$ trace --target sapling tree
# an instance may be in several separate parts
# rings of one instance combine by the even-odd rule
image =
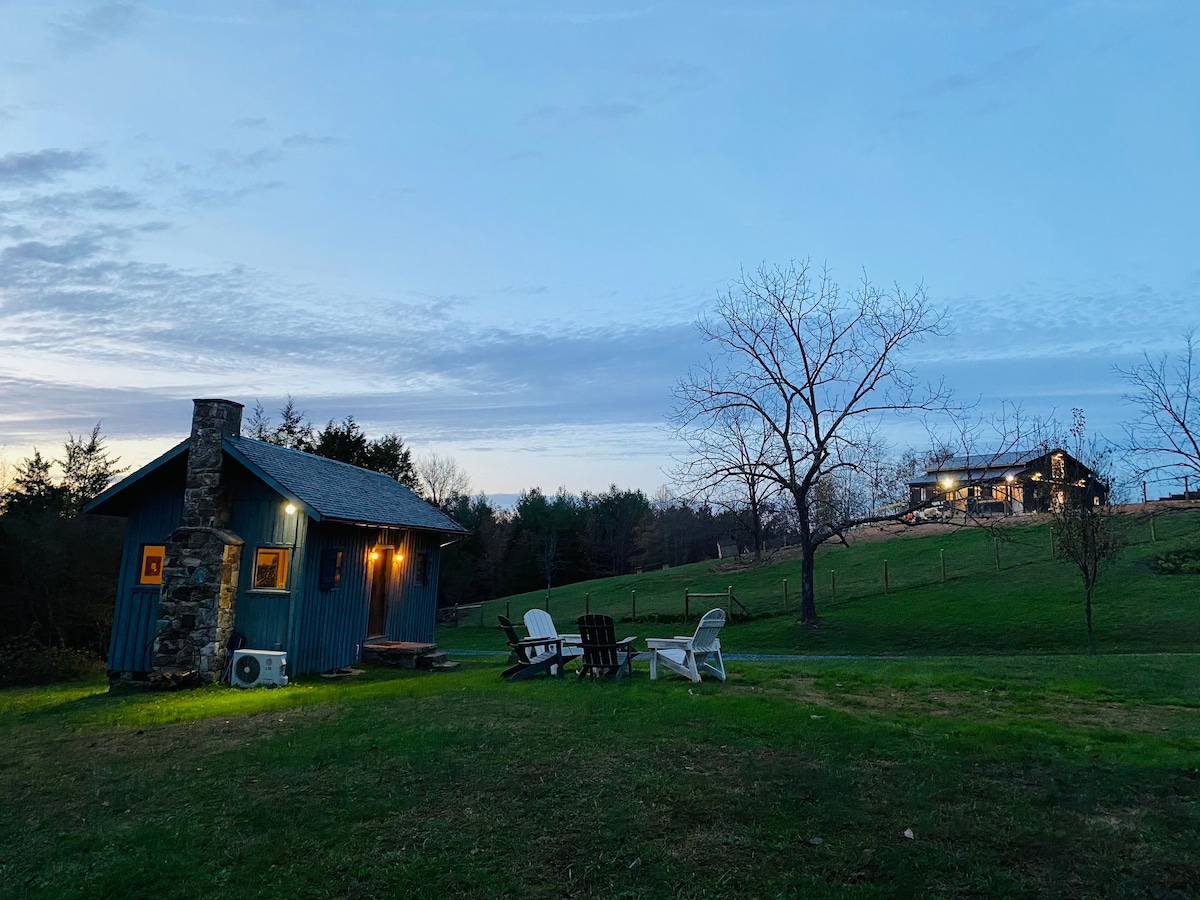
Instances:
[[[1074,423],[1070,433],[1078,442],[1073,451],[1077,458],[1085,459],[1102,490],[1099,494],[1084,480],[1054,485],[1061,490],[1061,499],[1052,510],[1052,527],[1054,531],[1054,550],[1057,558],[1074,566],[1079,572],[1084,588],[1085,616],[1090,652],[1095,653],[1093,622],[1093,593],[1100,575],[1119,555],[1126,545],[1127,537],[1124,518],[1115,511],[1110,501],[1113,485],[1111,448],[1101,448],[1095,441],[1085,450],[1083,446],[1083,411],[1073,409]]]

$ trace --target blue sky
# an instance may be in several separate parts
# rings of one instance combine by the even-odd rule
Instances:
[[[192,397],[222,396],[275,409],[289,392],[316,421],[353,413],[371,434],[397,430],[413,448],[453,454],[470,471],[475,490],[658,488],[674,447],[664,423],[674,382],[704,354],[691,323],[744,267],[811,257],[842,281],[923,282],[956,333],[922,348],[915,364],[990,408],[1006,398],[1041,416],[1083,406],[1092,429],[1116,436],[1126,415],[1113,365],[1178,346],[1181,332],[1200,321],[1196,212],[1200,205],[1200,5],[1190,2],[971,2],[534,3],[530,2],[93,4],[0,1],[0,451],[12,461],[101,422],[115,450],[137,466],[186,433]]]

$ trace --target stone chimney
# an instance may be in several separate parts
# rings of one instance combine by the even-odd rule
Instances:
[[[158,626],[152,661],[152,674],[175,675],[194,672],[204,684],[219,678],[233,625],[242,540],[230,531],[233,504],[222,440],[227,437],[239,438],[243,406],[230,400],[196,399],[194,406],[181,524],[166,542]]]

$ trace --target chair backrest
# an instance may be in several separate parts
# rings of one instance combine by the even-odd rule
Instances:
[[[559,634],[549,613],[540,609],[534,608],[527,611],[524,616],[524,623],[530,638],[558,638]]]
[[[692,641],[693,649],[699,651],[711,650],[721,629],[725,623],[725,612],[718,608],[709,611],[701,618]]]
[[[519,642],[521,639],[517,634],[514,627],[508,618],[499,614],[497,617],[501,628],[505,635],[507,642],[511,644]]]
[[[585,668],[596,667],[615,667],[619,665],[615,635],[614,621],[611,616],[599,614],[585,614],[577,619],[583,653],[582,664]]]

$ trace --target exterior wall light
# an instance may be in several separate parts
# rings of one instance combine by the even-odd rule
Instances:
[[[294,515],[297,509],[295,505],[289,502],[284,509],[285,513],[289,515]]]
[[[369,558],[373,561],[378,560],[379,555],[378,551],[372,551]]]

